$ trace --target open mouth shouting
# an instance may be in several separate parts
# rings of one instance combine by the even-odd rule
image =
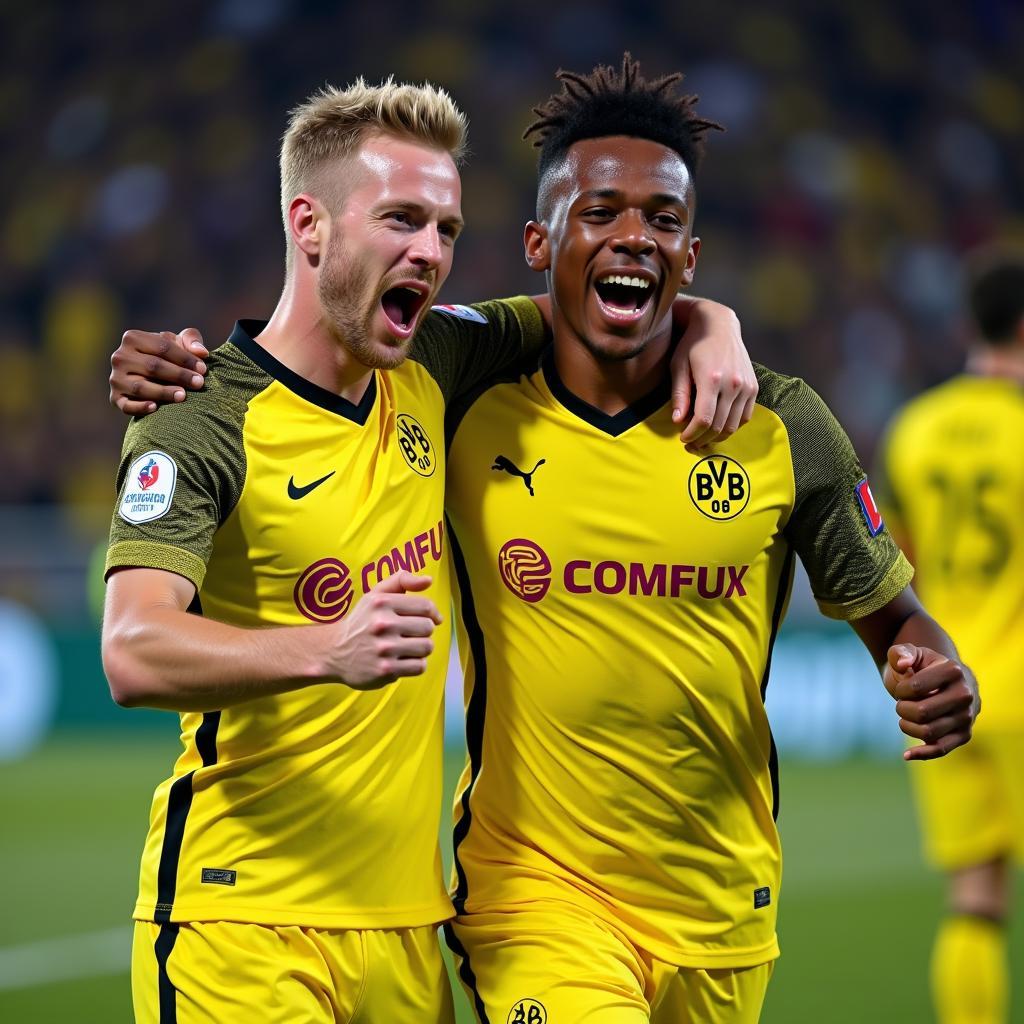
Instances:
[[[390,332],[395,338],[405,341],[413,335],[418,319],[427,302],[430,290],[426,282],[416,280],[402,281],[387,289],[381,297],[380,303]]]
[[[640,320],[650,305],[655,293],[654,281],[646,273],[606,272],[597,278],[594,286],[599,306],[604,316],[613,323],[626,325],[634,323]]]

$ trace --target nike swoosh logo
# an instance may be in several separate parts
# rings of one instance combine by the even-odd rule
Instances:
[[[307,485],[300,487],[295,485],[294,477],[290,477],[288,484],[288,494],[291,499],[296,500],[300,499],[305,496],[332,477],[336,471],[332,471],[323,477]]]

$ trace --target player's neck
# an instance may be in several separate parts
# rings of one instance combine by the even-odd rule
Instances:
[[[602,357],[576,339],[556,331],[554,342],[554,362],[559,377],[566,388],[583,401],[609,415],[615,415],[650,394],[665,383],[669,376],[671,352],[671,339],[668,333],[649,342],[642,352],[627,359],[616,360]]]
[[[305,294],[292,275],[286,282],[277,306],[266,327],[260,334],[259,343],[279,361],[308,381],[355,404],[361,400],[372,377],[373,370],[356,360],[340,343],[331,331],[314,296]]]
[[[995,348],[987,345],[974,346],[968,353],[966,367],[968,373],[978,376],[1006,378],[1024,384],[1024,343],[1015,343],[1004,347]]]

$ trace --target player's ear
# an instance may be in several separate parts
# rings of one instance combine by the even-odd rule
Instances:
[[[531,269],[538,272],[543,272],[550,269],[550,250],[547,226],[532,220],[526,224],[524,231],[524,245],[526,262]]]
[[[684,270],[681,283],[682,287],[689,287],[692,283],[696,264],[700,249],[701,243],[699,238],[693,237],[690,241],[690,245],[687,257],[686,266]]]
[[[288,209],[288,229],[293,243],[299,252],[305,254],[314,265],[325,250],[330,221],[325,209],[316,199],[304,193],[295,197],[291,202]]]

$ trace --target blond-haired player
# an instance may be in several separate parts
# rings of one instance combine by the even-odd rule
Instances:
[[[940,617],[977,674],[985,704],[972,743],[941,762],[914,765],[913,774],[927,858],[948,875],[947,912],[932,948],[931,983],[936,1012],[941,1024],[1002,1024],[1008,1019],[1009,985],[1005,926],[1010,907],[1011,863],[1024,859],[1024,695],[1018,679],[1024,639],[1024,464],[1019,451],[1024,432],[1024,253],[998,252],[980,256],[971,264],[968,298],[976,335],[964,373],[914,399],[898,414],[887,433],[878,480],[887,518],[916,564],[916,583],[924,601]]]
[[[446,94],[430,87],[357,85],[346,91],[327,90],[294,112],[282,151],[283,210],[289,252],[284,290],[269,324],[242,322],[210,361],[208,387],[192,404],[168,407],[128,429],[119,476],[120,499],[111,528],[102,655],[113,695],[120,704],[180,711],[184,752],[154,798],[134,916],[133,995],[138,1021],[284,1021],[442,1019],[452,1012],[434,929],[449,913],[435,848],[440,784],[442,663],[428,655],[448,638],[440,610],[450,601],[442,522],[443,468],[432,440],[440,438],[444,399],[460,375],[473,379],[521,348],[516,307],[505,308],[505,348],[449,347],[444,359],[429,331],[410,347],[424,313],[450,269],[453,244],[461,227],[459,159],[465,142],[465,118]],[[415,558],[396,562],[411,540]],[[409,686],[385,685],[414,675]]]
[[[103,655],[112,692],[119,703],[180,711],[184,752],[154,798],[136,914],[132,993],[139,1021],[359,1021],[432,1022],[451,1018],[451,1002],[434,932],[452,910],[440,875],[437,836],[440,809],[443,683],[448,627],[440,612],[450,604],[444,513],[444,404],[544,337],[539,308],[527,298],[426,313],[449,269],[461,222],[458,161],[465,139],[465,120],[447,95],[434,87],[358,82],[347,90],[326,89],[294,112],[282,149],[282,205],[288,249],[285,285],[270,322],[241,321],[211,359],[203,393],[128,427],[111,534]],[[709,385],[713,411],[729,422],[734,406]],[[753,393],[737,385],[736,420]]]

